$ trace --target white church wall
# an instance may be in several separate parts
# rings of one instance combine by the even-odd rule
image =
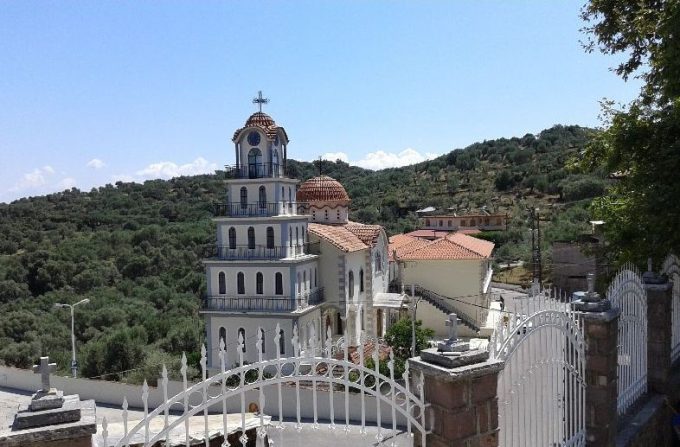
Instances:
[[[281,220],[277,219],[266,222],[262,220],[242,221],[226,220],[217,222],[217,235],[218,245],[224,246],[228,246],[229,242],[228,236],[230,228],[234,227],[236,234],[236,246],[248,246],[248,229],[252,227],[255,234],[255,245],[260,246],[267,246],[267,228],[272,227],[274,231],[274,246],[283,246],[290,245],[288,228],[292,228],[292,239],[293,245],[300,245],[306,243],[307,225],[307,220],[298,219],[289,220]],[[296,228],[298,237],[296,238]]]
[[[256,274],[260,271],[263,275],[263,291],[262,295],[270,297],[275,296],[275,274],[278,272],[282,274],[283,288],[283,296],[289,296],[291,288],[290,281],[290,265],[286,264],[267,266],[262,265],[254,266],[243,265],[239,266],[228,264],[211,263],[206,265],[208,284],[207,293],[210,297],[219,295],[219,273],[224,272],[226,276],[226,292],[225,296],[234,297],[239,296],[237,288],[237,276],[239,272],[244,272],[244,280],[245,292],[242,296],[257,296],[256,289]]]
[[[140,409],[144,407],[142,399],[142,386],[80,378],[52,376],[51,383],[58,389],[63,390],[65,395],[79,394],[81,399],[94,399],[99,405],[110,405],[117,408],[122,406],[123,398],[127,398],[130,410]],[[40,388],[40,375],[27,370],[4,366],[0,366],[0,386],[32,393]],[[283,418],[296,419],[297,403],[295,387],[284,385],[281,390]],[[278,391],[276,385],[263,387],[265,402],[264,412],[278,420]],[[314,417],[313,393],[311,389],[301,388],[299,392],[301,418],[310,419]],[[316,389],[318,419],[322,421],[330,419],[330,405],[329,392]],[[362,415],[362,396],[358,393],[350,393],[348,397],[350,422],[360,423]],[[344,392],[335,391],[334,396],[334,412],[337,424],[344,424],[344,411],[345,405]],[[161,405],[164,400],[162,388],[149,385],[148,404],[150,411]],[[376,409],[376,398],[365,394],[364,398],[366,422],[375,422],[377,414]],[[392,422],[391,409],[389,403],[381,402],[381,422],[389,426]],[[227,400],[227,409],[229,413],[241,413],[240,398],[236,397]],[[171,380],[168,383],[168,395],[173,396],[182,391],[182,382]],[[259,390],[245,392],[246,409],[251,402],[259,402]],[[201,393],[194,393],[189,397],[190,405],[199,405],[201,401]],[[209,409],[210,414],[222,414],[222,402]],[[208,395],[213,396],[220,394],[220,384],[210,388]],[[397,412],[397,424],[402,428],[406,423],[406,419]]]
[[[320,248],[321,255],[318,262],[321,284],[324,288],[325,301],[331,303],[338,304],[340,300],[338,295],[339,263],[344,253],[325,240],[320,240]],[[310,237],[313,242],[319,241],[318,237],[311,235]]]
[[[293,327],[293,319],[290,314],[282,315],[267,315],[251,313],[247,314],[238,315],[226,315],[214,314],[206,315],[210,320],[211,353],[210,354],[211,359],[210,366],[214,368],[219,368],[219,360],[218,353],[220,328],[226,329],[227,360],[227,367],[231,367],[239,361],[239,355],[237,346],[239,330],[245,330],[246,346],[244,360],[252,363],[258,360],[258,354],[255,346],[259,328],[264,330],[265,351],[263,355],[263,359],[275,358],[278,347],[274,342],[275,330],[277,323],[284,332],[285,352],[282,356],[294,356],[291,340]]]
[[[372,258],[371,262],[373,273],[373,294],[384,292],[388,291],[389,284],[388,257],[387,249],[388,243],[387,239],[382,231],[378,240],[372,251]],[[376,253],[380,253],[382,267],[379,268],[376,263],[377,261]]]

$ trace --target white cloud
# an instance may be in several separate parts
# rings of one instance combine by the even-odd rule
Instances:
[[[106,166],[106,164],[101,160],[97,158],[94,158],[87,163],[86,166],[87,167],[97,170],[102,168]]]
[[[334,161],[339,159],[348,163],[354,165],[368,169],[377,170],[394,167],[398,167],[418,163],[435,158],[440,155],[433,153],[427,152],[423,154],[412,148],[408,148],[398,153],[392,152],[388,152],[381,150],[365,154],[362,159],[349,161],[348,155],[343,152],[327,153],[322,156],[323,159]]]
[[[322,158],[323,160],[327,160],[335,162],[336,160],[340,160],[344,162],[348,162],[349,158],[347,154],[343,152],[330,152],[322,154]]]
[[[217,164],[209,162],[202,157],[198,157],[193,162],[185,164],[179,165],[173,162],[165,161],[151,164],[135,173],[137,177],[143,179],[154,179],[161,178],[166,179],[174,177],[192,175],[213,173],[217,168]]]
[[[70,189],[76,186],[77,183],[75,179],[71,177],[66,177],[59,181],[56,186],[58,190],[62,191],[63,190]]]
[[[14,186],[9,189],[10,192],[16,192],[30,190],[34,190],[46,185],[49,179],[55,172],[51,166],[48,165],[41,168],[37,168],[30,172],[23,174],[21,178]]]

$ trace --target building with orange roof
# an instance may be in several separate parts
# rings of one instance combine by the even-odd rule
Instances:
[[[490,284],[492,273],[492,255],[494,244],[488,241],[476,238],[461,232],[453,232],[432,240],[407,234],[393,235],[389,241],[390,281],[398,288],[403,286],[407,292],[413,291],[417,297],[422,298],[418,306],[417,317],[427,327],[433,328],[438,336],[446,336],[447,332],[445,324],[446,314],[456,313],[464,324],[462,335],[475,336],[484,331],[489,300]]]

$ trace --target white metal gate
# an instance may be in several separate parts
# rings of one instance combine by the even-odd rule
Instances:
[[[680,261],[674,254],[670,254],[666,259],[663,264],[661,273],[667,275],[672,285],[672,302],[671,307],[672,311],[671,363],[675,363],[680,356]]]
[[[620,314],[618,328],[618,365],[617,369],[618,385],[618,392],[617,409],[619,414],[624,414],[647,390],[647,300],[642,278],[634,266],[628,264],[623,266],[610,285],[607,294],[613,308],[620,308]]]
[[[404,439],[411,446],[415,436],[420,436],[419,445],[426,447],[424,380],[422,373],[416,378],[410,376],[407,361],[402,384],[394,378],[394,359],[391,353],[388,364],[389,376],[380,373],[379,350],[377,343],[372,355],[373,365],[370,369],[364,361],[364,349],[358,349],[359,363],[351,362],[347,345],[343,345],[343,356],[332,356],[333,346],[330,327],[322,350],[317,344],[315,333],[310,338],[312,356],[303,352],[295,325],[292,340],[295,352],[293,357],[281,357],[278,349],[275,359],[264,360],[262,353],[262,332],[258,331],[255,346],[259,355],[259,362],[250,364],[243,361],[244,339],[239,335],[238,348],[240,360],[238,366],[227,370],[225,363],[226,354],[224,341],[219,346],[220,371],[208,378],[206,349],[203,345],[201,359],[202,381],[189,387],[187,379],[187,361],[183,354],[181,372],[183,383],[182,392],[168,398],[168,375],[164,365],[160,382],[165,402],[150,412],[148,404],[148,387],[145,380],[143,390],[144,418],[132,427],[128,427],[128,400],[123,400],[123,435],[115,442],[109,443],[108,421],[103,417],[101,431],[104,445],[127,446],[134,436],[143,436],[143,444],[148,447],[168,438],[170,432],[184,425],[185,446],[194,445],[189,435],[189,420],[191,416],[203,416],[205,446],[214,438],[215,427],[209,427],[209,413],[222,413],[219,433],[240,432],[239,443],[246,446],[246,415],[250,410],[246,405],[246,394],[255,392],[258,396],[259,423],[256,429],[259,445],[270,434],[268,409],[278,415],[278,421],[270,420],[275,430],[290,428],[303,431],[300,393],[301,386],[312,389],[313,421],[308,426],[318,430],[321,419],[317,410],[321,399],[327,399],[329,415],[327,422],[330,433],[366,433],[369,409],[375,411],[376,437],[368,443],[380,443],[389,438],[391,446],[396,446],[397,435],[405,429],[408,436],[400,436],[400,446]],[[235,426],[229,426],[228,403],[230,399],[239,402],[240,422]],[[287,401],[285,410],[282,391],[286,387],[294,387],[296,399],[292,405]],[[273,402],[265,402],[266,387],[274,387],[273,395],[279,397]],[[361,409],[359,420],[349,414],[358,414],[358,408],[350,408],[350,402]],[[279,329],[277,325],[274,338],[275,346],[279,345]],[[181,416],[170,418],[170,411],[180,409]],[[285,422],[283,414],[293,414],[293,422]],[[151,430],[150,426],[154,421],[163,427],[159,430]],[[201,401],[195,406],[189,402],[198,395]],[[398,419],[406,422],[403,426],[397,426]],[[415,383],[416,390],[411,390],[411,380]],[[369,405],[369,399],[375,400],[375,405]],[[222,446],[229,445],[226,439]]]
[[[506,362],[498,381],[499,431],[499,446],[507,447],[585,446],[585,348],[582,322],[578,313],[572,312],[566,300],[560,300],[557,292],[545,290],[533,296],[521,300],[515,313],[506,313],[501,317],[490,343],[491,356]]]

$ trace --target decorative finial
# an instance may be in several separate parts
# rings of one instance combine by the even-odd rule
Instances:
[[[252,99],[253,104],[257,104],[259,108],[259,112],[262,112],[262,106],[263,104],[267,104],[269,103],[269,99],[268,98],[264,98],[262,94],[262,91],[258,91],[258,96]]]

